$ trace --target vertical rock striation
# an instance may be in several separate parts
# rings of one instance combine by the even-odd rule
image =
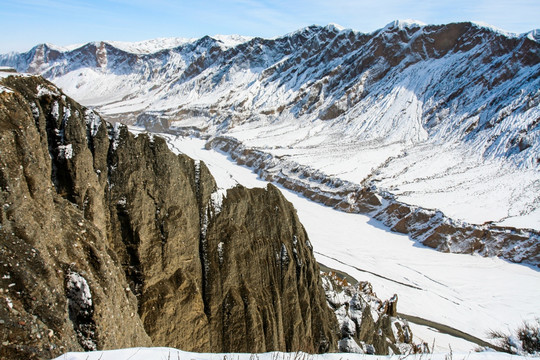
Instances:
[[[0,89],[0,185],[1,189],[0,234],[0,323],[1,358],[51,358],[69,350],[85,350],[140,346],[170,346],[192,351],[242,351],[251,352],[277,350],[322,352],[336,348],[336,320],[326,303],[318,268],[305,232],[291,204],[270,184],[267,189],[231,188],[223,198],[206,166],[187,157],[172,154],[162,139],[145,135],[133,136],[124,126],[112,126],[61,93],[56,87],[39,77],[12,76],[3,79]]]
[[[4,87],[0,93],[0,195],[2,207],[0,213],[0,341],[0,357],[14,359],[26,358],[31,359],[52,358],[66,351],[152,344],[137,313],[137,299],[127,288],[126,278],[117,255],[109,244],[107,228],[106,194],[107,182],[97,173],[101,168],[103,176],[107,177],[107,162],[100,163],[99,157],[93,157],[84,119],[85,109],[61,94],[53,86],[39,78],[21,77],[10,77],[3,80]],[[108,140],[103,149],[107,155]]]
[[[326,303],[318,266],[313,260],[311,245],[294,209],[275,186],[269,184],[267,189],[248,189],[237,187],[228,191],[218,214],[210,214],[206,243],[208,257],[206,261],[208,269],[206,279],[208,286],[207,297],[212,333],[216,334],[214,347],[236,352],[263,352],[275,349],[286,351],[326,352],[332,349],[334,337],[331,325],[336,321]]]

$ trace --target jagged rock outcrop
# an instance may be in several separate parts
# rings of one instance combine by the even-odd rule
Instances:
[[[393,355],[394,354],[410,354],[424,351],[423,345],[414,345],[413,340],[413,335],[407,321],[398,317],[397,310],[398,296],[394,295],[391,299],[383,301],[378,298],[369,282],[360,282],[354,285],[343,279],[333,272],[323,273],[323,281],[327,299],[337,316],[341,332],[339,343],[339,351],[356,353]]]
[[[207,257],[205,261],[208,292],[208,307],[212,333],[217,334],[215,347],[245,352],[254,351],[259,352],[277,348],[289,350],[298,349],[313,353],[330,351],[332,336],[328,332],[328,324],[334,323],[325,301],[324,292],[314,290],[322,287],[317,265],[311,258],[312,249],[306,233],[294,210],[278,189],[269,184],[267,190],[259,189],[249,190],[239,186],[228,191],[218,214],[210,214],[205,244]],[[246,267],[247,263],[255,266]]]
[[[271,185],[266,189],[230,189],[225,196],[216,190],[215,182],[204,164],[171,153],[161,138],[144,135],[134,136],[123,126],[112,126],[61,93],[55,86],[39,77],[13,76],[0,80],[0,173],[1,201],[0,222],[0,322],[1,358],[51,358],[69,350],[84,350],[139,346],[171,346],[194,351],[258,351],[281,350],[328,351],[336,348],[335,319],[325,302],[321,281],[308,240],[291,204]]]

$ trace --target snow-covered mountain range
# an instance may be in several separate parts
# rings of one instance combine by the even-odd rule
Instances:
[[[446,219],[486,226],[490,224],[539,230],[540,221],[540,30],[522,34],[511,34],[477,23],[427,25],[412,21],[397,21],[367,35],[333,25],[308,27],[275,39],[219,36],[196,39],[160,39],[139,43],[97,42],[75,47],[62,48],[43,44],[21,54],[14,53],[0,56],[0,65],[15,67],[18,71],[42,74],[84,105],[91,106],[107,118],[154,129],[182,131],[189,129],[202,136],[217,137],[223,141],[216,146],[226,151],[225,139],[242,145],[243,154],[253,150],[270,160],[273,173],[314,192],[325,191],[352,202],[347,189],[369,188],[382,202],[393,201],[425,209],[441,210]]]

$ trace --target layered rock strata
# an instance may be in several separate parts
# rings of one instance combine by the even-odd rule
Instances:
[[[392,194],[379,192],[370,187],[369,181],[359,184],[344,181],[312,168],[278,158],[269,153],[247,147],[233,137],[217,136],[208,140],[206,147],[220,150],[229,154],[238,164],[250,167],[263,179],[280,184],[286,188],[302,194],[312,200],[345,212],[367,214],[382,222],[393,231],[409,235],[413,239],[439,251],[457,253],[475,253],[485,256],[498,256],[517,263],[527,263],[540,267],[540,232],[533,230],[499,226],[489,223],[477,225],[451,219],[438,210],[426,209],[397,201]]]

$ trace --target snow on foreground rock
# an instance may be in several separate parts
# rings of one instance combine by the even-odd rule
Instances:
[[[386,355],[391,354],[411,354],[429,351],[429,344],[413,344],[413,335],[407,322],[397,316],[397,294],[388,300],[383,301],[376,296],[370,283],[366,282],[360,282],[354,286],[345,279],[332,272],[322,273],[323,285],[325,290],[328,303],[337,317],[341,333],[341,338],[338,343],[338,351],[349,353],[372,354]]]
[[[378,360],[386,359],[389,360],[402,360],[406,358],[410,360],[508,360],[510,359],[521,360],[535,359],[532,357],[518,356],[495,352],[444,353],[432,354],[423,354],[406,356],[402,355],[398,356],[385,356],[358,354],[342,353],[331,353],[318,355],[314,355],[303,353],[290,353],[274,352],[258,354],[234,353],[192,353],[170,348],[132,348],[126,349],[78,353],[73,352],[62,355],[53,360]]]

